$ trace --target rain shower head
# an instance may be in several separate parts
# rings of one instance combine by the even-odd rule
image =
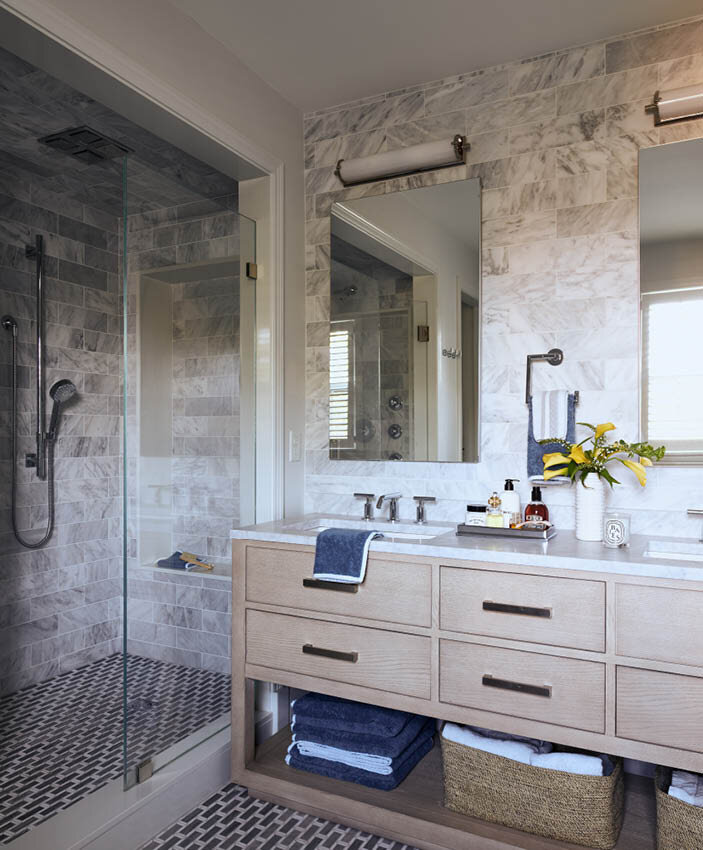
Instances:
[[[39,138],[39,142],[73,157],[85,163],[90,164],[122,156],[133,151],[128,147],[87,126],[79,126],[70,128]]]
[[[49,391],[50,396],[53,401],[53,405],[47,439],[54,440],[56,436],[61,405],[71,399],[77,392],[75,385],[69,379],[62,379],[53,384]]]

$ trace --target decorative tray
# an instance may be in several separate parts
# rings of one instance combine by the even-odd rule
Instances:
[[[467,525],[462,523],[457,526],[457,536],[472,536],[476,535],[517,539],[526,539],[546,541],[554,537],[557,533],[557,529],[553,525],[545,530],[500,528],[485,526],[479,526]]]

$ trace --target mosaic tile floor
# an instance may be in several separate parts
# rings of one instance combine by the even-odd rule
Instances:
[[[241,786],[231,784],[219,791],[155,838],[143,845],[139,850],[284,850],[369,850],[414,850],[406,845],[343,826],[271,803],[251,798]]]
[[[7,843],[59,811],[65,809],[122,774],[122,655],[114,655],[0,699],[0,774],[2,781],[0,800],[0,844]],[[138,656],[128,658],[129,724],[129,760],[133,765],[146,756],[159,752],[228,711],[230,706],[230,677],[217,673],[174,665]]]

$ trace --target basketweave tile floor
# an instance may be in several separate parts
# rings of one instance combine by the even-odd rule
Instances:
[[[0,797],[0,844],[8,843],[57,812],[68,807],[123,774],[123,715],[122,654],[117,654],[0,698],[0,774],[2,786]],[[129,656],[127,661],[129,718],[128,744],[129,762],[133,764],[170,746],[228,711],[230,707],[230,677],[219,673],[174,665],[138,656]]]
[[[363,832],[271,803],[249,797],[243,787],[231,783],[222,789],[140,848],[140,850],[284,850],[382,850],[415,850],[409,846]]]

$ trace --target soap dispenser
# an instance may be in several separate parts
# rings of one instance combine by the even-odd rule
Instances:
[[[522,520],[519,494],[514,488],[514,482],[519,482],[519,479],[511,479],[509,478],[505,480],[504,490],[502,496],[502,506],[505,522],[505,527],[512,528],[519,524]]]
[[[486,516],[486,526],[490,527],[503,528],[505,527],[504,516],[501,508],[502,502],[496,491],[494,491],[492,495],[488,500],[489,510]]]

